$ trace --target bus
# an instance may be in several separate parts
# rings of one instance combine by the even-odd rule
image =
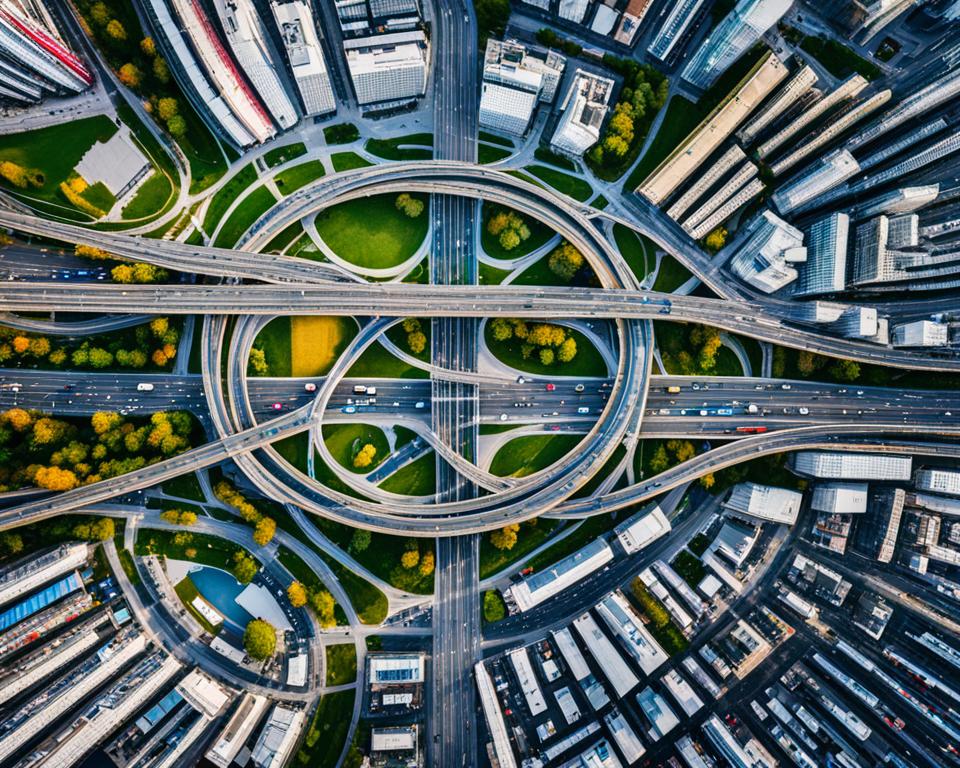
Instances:
[[[765,433],[769,429],[765,426],[740,426],[736,428],[737,433],[754,434]]]

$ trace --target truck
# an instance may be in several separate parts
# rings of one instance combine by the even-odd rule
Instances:
[[[154,390],[154,384],[150,383],[137,383],[137,392],[150,392]]]

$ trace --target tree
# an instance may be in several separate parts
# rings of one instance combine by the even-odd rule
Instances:
[[[518,540],[519,524],[510,524],[502,528],[495,530],[490,533],[490,543],[497,549],[503,551],[509,551],[514,547]]]
[[[374,445],[367,443],[360,449],[353,459],[353,464],[354,468],[361,469],[368,467],[372,464],[373,460],[376,455],[376,448]]]
[[[569,337],[563,341],[557,352],[557,359],[562,363],[567,363],[573,360],[577,353],[577,346],[576,341],[573,337]]]
[[[31,183],[31,177],[29,172],[23,167],[11,161],[5,160],[0,163],[0,175],[9,182],[19,188],[25,188]]]
[[[259,546],[264,546],[272,540],[276,531],[276,523],[272,518],[264,516],[256,523],[253,538],[254,542]]]
[[[545,366],[551,366],[555,361],[556,356],[553,349],[548,347],[544,347],[539,350],[539,359],[541,364]]]
[[[310,597],[310,605],[318,617],[318,621],[322,628],[328,628],[334,626],[336,622],[335,617],[335,602],[331,593],[324,589],[320,589],[311,592]]]
[[[261,619],[253,619],[248,623],[243,636],[243,645],[247,655],[256,660],[263,661],[273,656],[276,650],[277,641],[275,628],[269,623]]]
[[[656,449],[650,460],[650,469],[654,474],[658,474],[666,470],[670,464],[669,458],[665,446],[661,443]]]
[[[504,250],[509,251],[517,247],[521,241],[519,234],[514,229],[507,229],[502,232],[498,238],[500,245]]]
[[[39,487],[54,491],[66,491],[75,488],[79,483],[75,473],[72,471],[53,466],[38,468],[34,477],[34,483]]]
[[[307,590],[301,582],[297,581],[293,581],[287,588],[287,597],[292,606],[296,608],[302,607],[307,604],[308,598]]]
[[[500,342],[508,340],[513,337],[514,333],[513,326],[506,318],[498,317],[490,321],[490,328],[493,339]]]
[[[360,553],[366,550],[370,545],[372,539],[372,535],[370,531],[365,529],[357,529],[353,532],[349,547],[349,551],[356,553]]]
[[[564,242],[553,250],[548,259],[548,264],[550,271],[565,281],[570,281],[582,267],[584,262],[584,257],[576,248],[569,243]]]
[[[170,75],[169,68],[165,60],[162,57],[158,56],[153,60],[152,69],[154,77],[162,84],[167,84],[170,79]],[[175,135],[173,128],[168,123],[168,129]]]
[[[151,57],[156,56],[156,47],[153,38],[148,36],[142,39],[140,43],[140,49],[146,56]]]
[[[115,41],[124,41],[127,37],[126,31],[121,22],[116,19],[112,19],[106,26],[106,33],[108,37]]]
[[[416,218],[420,216],[424,209],[424,205],[423,201],[413,197],[408,193],[402,193],[395,199],[395,207],[407,216],[411,218]]]
[[[256,574],[258,569],[256,561],[244,551],[236,551],[233,556],[233,574],[240,584],[248,584]]]
[[[75,255],[94,260],[109,260],[114,258],[113,255],[97,247],[83,244],[77,244],[75,247]]]
[[[104,26],[108,23],[110,11],[106,4],[102,2],[96,2],[90,9],[90,15],[93,21],[100,26]]]
[[[269,372],[269,366],[267,362],[264,350],[253,346],[250,351],[248,361],[249,368],[256,376],[266,376]]]
[[[401,557],[401,563],[402,567],[409,570],[417,566],[420,560],[420,552],[416,549],[412,549],[403,553]]]
[[[722,249],[726,243],[728,232],[724,227],[720,226],[715,229],[708,234],[705,239],[704,244],[708,251],[715,253]]]
[[[510,15],[510,6],[508,0],[475,0],[474,7],[476,12],[479,38],[482,46],[488,35],[492,34],[496,36],[502,35]]]
[[[118,76],[120,82],[130,88],[134,88],[138,87],[142,79],[142,74],[135,64],[131,63],[126,63],[119,69]]]
[[[22,551],[24,546],[22,536],[18,534],[10,532],[0,533],[0,547],[5,555],[14,555],[18,554]]]
[[[409,334],[407,338],[408,346],[411,352],[415,354],[421,354],[425,349],[427,341],[426,335],[421,331],[416,331]]]
[[[435,568],[435,557],[433,551],[426,551],[422,557],[419,564],[419,571],[420,575],[426,577],[433,573]]]
[[[506,611],[504,603],[498,592],[494,590],[487,590],[483,596],[483,614],[486,621],[491,623],[502,620],[506,615]]]
[[[831,367],[831,371],[834,377],[841,381],[852,382],[858,379],[861,373],[860,364],[855,361],[843,359],[844,360],[837,360]]]
[[[702,487],[707,490],[711,489],[715,485],[716,479],[714,473],[708,473],[700,478],[699,481]]]
[[[167,127],[171,135],[177,138],[182,138],[187,133],[187,125],[185,119],[180,115],[176,115],[167,120]]]
[[[627,141],[622,137],[616,134],[609,134],[603,141],[604,156],[609,157],[622,158],[628,152],[629,148]]]

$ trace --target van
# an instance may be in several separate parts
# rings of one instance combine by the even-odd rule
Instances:
[[[577,412],[579,414],[589,414],[590,410],[589,407],[588,407],[582,406],[584,407],[578,407]]]
[[[354,386],[353,390],[354,394],[366,394],[367,390],[367,386],[360,384]]]
[[[137,391],[142,392],[150,392],[154,390],[154,384],[150,383],[137,383]]]

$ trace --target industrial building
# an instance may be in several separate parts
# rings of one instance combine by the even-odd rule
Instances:
[[[764,521],[788,525],[793,525],[796,521],[803,499],[802,493],[786,489],[747,482],[736,485],[723,503],[723,507],[729,511]]]
[[[745,562],[758,538],[759,532],[758,528],[739,521],[731,520],[725,520],[715,539],[710,546],[710,550],[715,551],[725,556],[738,568]]]
[[[602,671],[607,681],[613,688],[617,698],[622,698],[639,683],[639,679],[630,668],[621,654],[603,632],[589,613],[585,613],[573,621],[573,625],[583,640],[589,651]]]
[[[914,474],[914,484],[917,490],[954,496],[960,496],[960,471],[941,468],[921,468]]]
[[[62,544],[51,550],[32,555],[9,566],[0,575],[0,605],[5,604],[33,590],[51,580],[78,568],[86,562],[88,555],[88,548],[85,543]]]
[[[286,763],[299,739],[300,733],[305,723],[305,715],[303,711],[284,704],[275,704],[252,750],[253,765],[257,768],[279,768]]]
[[[797,296],[810,296],[840,292],[844,290],[846,283],[847,260],[850,226],[850,218],[848,214],[837,211],[817,220],[806,230],[807,259],[798,269],[798,277],[793,293]]]
[[[335,111],[336,103],[327,66],[318,36],[311,8],[305,0],[272,0],[271,7],[306,116],[322,115]]]
[[[526,132],[538,103],[548,103],[554,100],[566,63],[564,56],[551,50],[541,57],[514,40],[499,41],[491,37],[487,42],[481,88],[479,119],[481,127],[516,135],[521,135]]]
[[[798,271],[794,265],[805,263],[807,258],[803,232],[766,209],[750,226],[749,236],[730,261],[730,270],[747,283],[765,293],[773,293],[785,287],[797,279]]]
[[[398,710],[404,712],[419,708],[422,704],[425,675],[425,659],[423,653],[369,653],[367,659],[368,708],[372,712],[377,712]]]
[[[602,538],[598,538],[589,544],[543,571],[531,575],[509,587],[504,593],[504,598],[510,608],[521,612],[526,611],[555,595],[592,573],[613,559],[613,553],[606,541]]]
[[[737,137],[745,146],[749,146],[779,117],[788,112],[809,93],[818,81],[818,77],[814,70],[808,65],[803,65],[766,104],[763,108],[736,133]]]
[[[379,103],[388,104],[422,97],[425,91],[429,58],[429,44],[423,31],[417,29],[407,31],[354,39],[343,41],[346,60],[359,104],[364,105]]]
[[[900,481],[910,481],[912,468],[912,456],[905,456],[859,453],[840,453],[820,451],[800,451],[792,454],[792,467],[798,474],[819,478],[851,480]]]
[[[614,532],[618,540],[627,554],[632,554],[641,550],[654,541],[670,532],[671,524],[657,504],[650,508],[645,508],[614,528]]]
[[[93,84],[94,78],[88,66],[65,42],[53,18],[42,2],[31,3],[18,0],[6,0],[0,7],[0,100],[26,104],[36,103],[47,97],[57,95],[70,95],[82,92]]]
[[[711,32],[687,64],[682,73],[682,79],[699,88],[706,89],[789,10],[794,0],[739,0],[735,7]]]
[[[641,710],[647,721],[649,728],[647,735],[654,743],[674,729],[680,723],[679,719],[664,698],[647,685],[636,697]]]
[[[551,148],[559,153],[579,157],[599,140],[601,127],[608,111],[608,107],[615,84],[613,80],[577,69],[573,81],[560,107],[562,113],[550,142]]]
[[[646,753],[642,742],[633,729],[621,713],[615,709],[604,716],[604,721],[625,760],[628,765],[633,765]]]
[[[595,607],[598,613],[621,643],[633,657],[644,674],[649,676],[660,666],[667,661],[667,655],[646,628],[638,615],[621,592],[615,591],[605,598]]]
[[[684,139],[662,163],[642,182],[637,191],[656,205],[660,205],[695,172],[699,171],[707,159],[737,128],[746,118],[777,86],[788,74],[786,67],[772,52],[768,52],[754,68],[737,91],[733,92],[696,128]]]
[[[418,730],[416,725],[389,727],[376,727],[371,729],[370,768],[391,768],[400,765],[418,765]]]
[[[895,326],[891,336],[891,341],[894,347],[916,347],[920,348],[943,347],[949,345],[949,324],[935,322],[928,320],[917,320]]]
[[[263,696],[247,693],[242,699],[231,717],[204,756],[218,768],[228,768],[240,752],[253,733],[269,705],[268,699]]]
[[[418,0],[335,0],[335,6],[344,38],[364,37],[377,34],[392,34],[397,32],[414,30],[423,24]]]
[[[610,701],[602,685],[591,671],[587,663],[568,628],[563,628],[553,632],[552,636],[559,650],[571,673],[578,683],[581,689],[594,711],[598,711]]]
[[[818,483],[814,488],[811,497],[811,508],[816,511],[831,514],[861,514],[866,512],[868,497],[868,485],[864,483]]]

